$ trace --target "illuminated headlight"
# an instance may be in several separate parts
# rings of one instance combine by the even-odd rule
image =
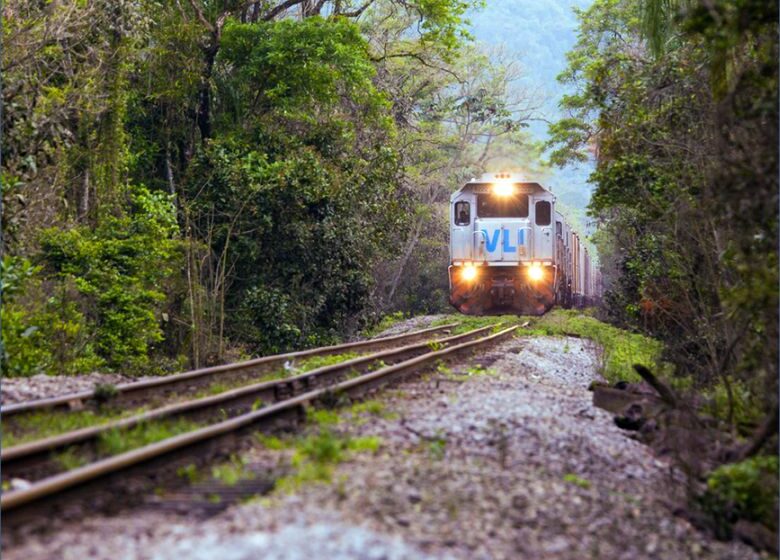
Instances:
[[[469,264],[464,266],[462,270],[461,276],[465,281],[470,282],[476,279],[477,275],[477,270],[475,266]]]
[[[493,193],[498,196],[504,197],[514,195],[514,187],[512,183],[507,182],[503,181],[500,181],[493,184],[492,187]]]
[[[540,265],[534,264],[528,270],[528,275],[531,281],[537,282],[543,279],[544,275],[544,270]]]

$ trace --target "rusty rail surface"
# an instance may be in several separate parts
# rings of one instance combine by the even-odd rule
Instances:
[[[206,397],[175,403],[119,420],[75,430],[6,448],[0,449],[0,459],[5,475],[30,479],[24,472],[31,462],[45,463],[50,452],[69,446],[91,442],[107,431],[131,428],[144,422],[177,416],[197,414],[216,409],[232,414],[252,408],[258,400],[264,403],[276,402],[305,390],[310,390],[323,383],[338,379],[360,368],[364,369],[379,360],[400,360],[407,359],[438,345],[444,346],[473,338],[494,327],[491,325],[448,337],[423,342],[361,356],[342,362],[322,367],[291,377],[251,384]]]
[[[116,394],[111,397],[111,402],[116,403],[136,399],[162,391],[172,392],[183,387],[189,388],[200,387],[206,382],[232,374],[251,375],[279,366],[296,359],[337,354],[353,350],[374,351],[446,330],[455,327],[457,322],[394,336],[378,338],[263,357],[236,363],[215,366],[147,380],[116,385]],[[80,409],[94,400],[95,391],[84,391],[60,396],[12,404],[0,407],[0,419],[4,420],[17,415],[51,409],[68,410]]]
[[[345,394],[351,397],[362,395],[394,380],[400,379],[417,369],[431,365],[460,353],[477,349],[510,336],[518,327],[513,326],[494,334],[427,353],[336,384],[326,388],[316,389],[257,410],[111,457],[35,482],[28,488],[4,492],[0,501],[0,507],[5,521],[13,522],[14,517],[22,514],[46,500],[54,500],[61,495],[104,477],[186,450],[192,446],[210,442],[224,436],[231,436],[243,430],[273,423],[279,417],[285,417],[292,412],[298,414],[313,402],[334,394]]]

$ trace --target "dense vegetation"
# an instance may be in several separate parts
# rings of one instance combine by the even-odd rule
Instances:
[[[600,225],[596,237],[605,285],[604,305],[612,322],[654,336],[665,343],[664,359],[674,365],[677,376],[690,380],[697,400],[734,432],[757,438],[731,459],[763,453],[777,455],[778,331],[778,4],[748,0],[647,0],[643,3],[621,0],[599,0],[581,13],[580,40],[568,56],[569,66],[559,79],[577,89],[561,102],[568,115],[551,127],[554,160],[560,164],[596,155],[595,188],[589,209]],[[736,466],[719,469],[711,477],[705,503],[731,522],[746,514],[753,490],[773,488],[760,481],[777,477],[777,462],[752,458]],[[762,520],[776,530],[776,515]]]
[[[479,3],[460,0],[412,0],[243,2],[202,0],[151,2],[66,1],[46,3],[12,0],[3,9],[3,249],[3,372],[8,375],[102,371],[140,372],[174,370],[250,355],[330,342],[367,326],[388,310],[429,311],[445,303],[446,222],[440,209],[453,188],[499,150],[535,154],[523,128],[534,104],[512,86],[519,76],[513,61],[479,51],[466,33],[464,15]]]

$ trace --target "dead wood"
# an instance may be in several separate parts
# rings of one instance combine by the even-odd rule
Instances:
[[[648,369],[640,364],[634,364],[633,368],[642,378],[646,382],[651,386],[666,403],[672,407],[677,408],[678,406],[678,399],[672,390],[667,385],[662,382]]]
[[[767,416],[759,427],[751,440],[738,451],[737,458],[740,461],[756,455],[769,440],[778,433],[778,423],[780,420],[779,408],[776,404],[772,413]]]

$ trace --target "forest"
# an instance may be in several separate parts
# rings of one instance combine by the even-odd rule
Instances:
[[[10,0],[3,11],[3,368],[5,375],[68,374],[97,370],[130,374],[171,371],[330,342],[353,335],[390,311],[425,312],[446,307],[446,220],[442,208],[453,186],[478,169],[494,151],[519,146],[524,154],[539,152],[524,131],[534,101],[513,86],[518,77],[514,61],[494,56],[474,44],[466,29],[465,14],[477,4],[458,0],[420,0],[244,2],[199,0],[163,2],[32,2]]]
[[[478,46],[469,35],[465,15],[475,4],[450,0],[281,3],[179,0],[172,2],[7,2],[3,14],[3,369],[5,374],[169,371],[328,342],[351,336],[389,312],[422,313],[446,309],[446,222],[443,207],[451,191],[495,156],[515,157],[527,168],[543,168],[542,152],[525,131],[539,101],[515,84],[522,74],[511,56]],[[550,160],[560,165],[595,157],[594,194],[588,211],[600,226],[595,236],[605,280],[605,310],[613,321],[664,340],[668,362],[700,383],[719,383],[730,417],[772,410],[777,378],[777,75],[776,6],[745,0],[710,4],[601,0],[580,12],[580,34],[560,81],[569,91],[560,104],[568,116],[551,125]]]
[[[575,201],[589,198],[587,217],[596,227],[587,242],[597,249],[604,295],[594,315],[616,327],[660,341],[663,348],[655,373],[694,410],[696,434],[705,433],[705,416],[745,445],[722,453],[703,435],[711,463],[687,463],[693,475],[736,491],[729,504],[699,503],[701,510],[726,513],[714,530],[728,533],[735,518],[750,518],[777,532],[776,501],[760,491],[768,472],[776,483],[778,403],[778,5],[761,0],[598,0],[575,10],[579,33],[558,79],[561,117],[550,124],[545,144],[529,131],[540,123],[544,100],[525,82],[521,61],[509,50],[481,45],[470,33],[469,16],[485,6],[478,0],[9,0],[2,6],[2,227],[0,277],[2,300],[1,374],[8,377],[116,372],[131,376],[169,373],[353,339],[387,318],[448,312],[448,199],[463,182],[502,161],[542,178],[552,166],[594,165],[589,185],[562,185]],[[524,15],[502,0],[497,32],[523,40],[509,21]],[[549,60],[558,51],[529,42],[536,60]],[[669,445],[682,453],[689,441],[679,438]]]
[[[2,182],[3,188],[2,330],[4,375],[69,374],[91,371],[168,372],[331,342],[353,336],[389,313],[419,314],[446,310],[446,202],[451,191],[495,157],[543,174],[546,165],[595,160],[590,207],[605,285],[604,312],[615,324],[657,337],[665,343],[665,360],[683,377],[722,396],[717,401],[732,424],[753,425],[777,406],[777,8],[764,2],[599,1],[576,12],[580,20],[578,40],[561,77],[563,118],[552,124],[546,148],[527,133],[541,100],[518,84],[524,73],[511,53],[478,45],[469,34],[467,15],[481,4],[451,0],[286,1],[279,3],[193,0],[168,2],[16,2],[4,5]]]

